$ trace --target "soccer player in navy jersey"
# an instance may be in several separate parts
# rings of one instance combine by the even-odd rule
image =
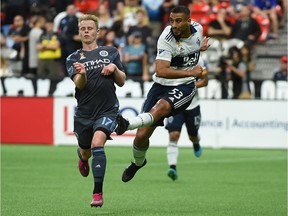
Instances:
[[[133,153],[134,161],[124,171],[122,177],[122,182],[127,182],[132,179],[137,171],[147,163],[146,155],[149,145],[149,138],[153,133],[157,126],[163,125],[164,118],[184,111],[189,106],[196,91],[195,81],[196,77],[201,77],[204,68],[198,64],[200,54],[200,50],[204,50],[209,47],[207,38],[205,38],[205,44],[203,38],[203,28],[199,23],[191,22],[190,15],[190,11],[187,7],[181,6],[177,6],[171,10],[170,17],[170,25],[164,29],[159,38],[157,45],[157,54],[155,64],[155,73],[153,76],[154,83],[150,90],[144,103],[142,113],[135,117],[127,120],[120,115],[117,117],[118,126],[115,131],[119,135],[123,134],[126,130],[131,130],[138,128],[133,144]]]
[[[119,111],[119,103],[115,93],[116,89],[114,83],[121,87],[125,82],[126,76],[123,70],[123,66],[120,60],[120,56],[116,48],[107,46],[99,47],[96,42],[97,36],[99,31],[98,24],[98,19],[95,15],[85,14],[79,18],[78,24],[79,28],[79,33],[82,43],[82,49],[77,50],[66,58],[66,67],[69,75],[75,84],[75,97],[77,101],[77,109],[74,118],[74,132],[77,138],[79,147],[77,151],[79,158],[78,167],[82,176],[87,177],[89,173],[89,166],[88,159],[92,156],[92,169],[94,180],[93,198],[91,203],[91,207],[102,207],[103,203],[103,183],[106,167],[106,158],[104,146],[107,139],[111,139],[110,135],[115,129],[117,125],[116,118]]]

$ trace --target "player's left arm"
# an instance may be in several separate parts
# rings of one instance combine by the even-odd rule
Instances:
[[[114,82],[120,87],[121,87],[125,84],[126,76],[125,72],[123,70],[123,66],[121,61],[120,60],[120,55],[118,51],[114,47],[114,53],[113,50],[110,54],[112,59],[111,63],[105,66],[104,67],[101,73],[105,76],[109,76],[109,75],[113,74],[114,78]]]
[[[199,77],[200,79],[196,81],[196,84],[195,84],[197,88],[199,88],[204,87],[208,85],[208,78],[207,73],[205,74],[203,76],[203,73],[201,77]]]
[[[207,68],[205,67],[203,58],[200,56],[198,63],[202,68],[202,72],[201,76],[199,76],[195,84],[197,88],[199,88],[204,87],[208,85],[208,81]]]
[[[116,84],[120,87],[122,87],[124,85],[126,78],[126,74],[117,67],[114,63],[111,63],[105,66],[104,67],[101,73],[103,74],[101,75],[108,76],[112,74],[114,75],[114,79]]]
[[[206,35],[202,40],[202,44],[200,50],[201,51],[205,51],[212,45],[208,43],[210,38],[211,37],[206,37]]]

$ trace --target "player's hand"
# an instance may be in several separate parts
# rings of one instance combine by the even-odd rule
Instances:
[[[202,66],[198,65],[194,67],[191,71],[191,76],[197,77],[201,77],[202,76],[203,68]]]
[[[86,74],[85,66],[82,64],[78,62],[74,63],[73,64],[74,68],[76,72],[76,73],[81,74]]]
[[[202,67],[202,76],[203,76],[207,75],[207,71],[208,72],[206,68],[207,67]]]
[[[212,45],[208,43],[210,39],[210,37],[206,37],[206,35],[202,40],[202,45],[200,49],[200,51],[205,51]]]
[[[116,68],[116,65],[111,63],[112,64],[109,64],[103,67],[103,69],[101,73],[102,75],[107,76],[108,76],[115,72]]]

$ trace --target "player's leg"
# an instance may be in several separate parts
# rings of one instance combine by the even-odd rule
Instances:
[[[88,160],[91,156],[91,143],[93,135],[93,132],[91,126],[91,122],[92,121],[77,117],[74,117],[74,132],[76,137],[78,141],[78,146],[77,152],[79,160],[78,161],[78,167],[79,171],[83,177],[87,177],[89,174],[89,169],[90,171]]]
[[[143,127],[145,128],[140,128],[138,129],[133,143],[133,147],[132,151],[134,160],[124,171],[122,175],[122,180],[123,182],[127,182],[131,180],[139,169],[145,166],[147,162],[146,157],[146,153],[149,147],[149,139],[150,137],[153,133],[156,127]]]
[[[115,132],[119,135],[123,134],[126,130],[132,130],[134,129],[157,124],[157,122],[162,120],[162,118],[169,116],[173,112],[178,113],[176,112],[184,111],[188,106],[195,94],[196,89],[193,83],[187,85],[173,86],[164,86],[154,83],[151,89],[150,89],[143,107],[143,113],[142,113],[135,117],[127,120],[125,119],[119,114],[117,118],[118,127],[116,128]]]
[[[180,134],[180,132],[176,131],[172,131],[174,132],[169,132],[169,142],[167,148],[167,159],[169,167],[167,174],[170,178],[174,181],[178,179],[177,168],[176,169],[178,158],[179,152],[177,144]]]
[[[164,118],[170,116],[173,112],[177,113],[185,110],[189,105],[195,94],[196,90],[194,84],[189,85],[173,86],[163,86],[154,83],[147,96],[147,98],[143,106],[143,111],[147,113],[148,111],[153,117],[152,126],[138,128],[135,139],[133,145],[133,154],[135,162],[136,163],[132,162],[129,167],[126,168],[122,176],[122,181],[126,182],[131,180],[134,176],[137,171],[146,164],[146,153],[148,149],[149,145],[149,139],[152,134],[157,126],[164,125],[163,122]]]
[[[106,156],[104,148],[107,139],[111,139],[110,135],[113,131],[116,125],[117,110],[114,110],[108,113],[107,113],[102,117],[98,119],[94,122],[93,129],[94,133],[93,138],[91,144],[91,152],[93,157],[92,160],[92,169],[94,180],[93,198],[91,202],[91,207],[102,207],[103,203],[103,188],[104,180],[106,169]]]
[[[178,176],[177,171],[177,167],[176,169],[178,158],[179,152],[177,144],[180,136],[182,126],[184,122],[183,114],[179,113],[178,115],[172,116],[167,119],[167,123],[165,127],[168,130],[169,134],[169,142],[167,148],[167,160],[169,167],[167,174],[172,180],[177,180]]]
[[[185,122],[187,130],[188,135],[190,140],[193,144],[194,155],[197,157],[200,157],[202,153],[202,149],[200,143],[200,138],[199,133],[198,133],[201,122],[201,117],[200,106],[198,106],[194,108],[195,109],[185,111],[184,116],[185,114]]]
[[[101,207],[103,204],[103,183],[106,170],[106,155],[104,149],[104,142],[105,144],[107,138],[106,134],[102,131],[98,130],[94,134],[91,146],[91,151],[93,156],[92,161],[92,165],[91,163],[94,180],[93,198],[91,203],[91,207]]]
[[[149,145],[149,139],[153,133],[156,127],[163,124],[164,117],[170,115],[172,111],[172,107],[170,103],[164,99],[160,99],[150,110],[149,113],[154,116],[155,124],[153,124],[153,126],[148,127],[138,128],[133,144],[133,152],[134,162],[131,163],[124,171],[122,176],[122,180],[123,182],[127,182],[131,180],[139,169],[143,167],[146,163],[147,162],[146,157],[146,153],[148,149]],[[149,109],[149,99],[147,103],[144,104],[143,110],[148,109]]]
[[[83,177],[87,177],[89,174],[89,169],[90,171],[88,160],[91,156],[91,150],[90,148],[86,149],[82,148],[79,146],[78,150],[77,148],[77,153],[79,158],[78,163],[78,167],[80,172]]]

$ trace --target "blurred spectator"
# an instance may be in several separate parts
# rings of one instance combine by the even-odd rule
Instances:
[[[123,29],[125,33],[127,33],[130,26],[136,25],[137,24],[136,15],[137,10],[140,8],[139,0],[125,0],[124,2],[123,15],[122,13],[123,21]]]
[[[242,8],[242,6],[249,6],[251,5],[253,0],[230,0],[229,2],[230,4],[228,10],[229,14],[234,17],[237,18]]]
[[[33,75],[31,76],[35,76],[37,75],[38,61],[38,57],[37,44],[39,41],[41,35],[42,35],[46,20],[43,16],[37,16],[35,23],[32,29],[30,30],[29,35],[29,74]]]
[[[79,14],[78,9],[72,4],[67,6],[66,10],[63,14],[62,12],[55,17],[53,22],[57,24],[58,20],[62,17],[64,17],[60,20],[57,31],[62,48],[62,55],[61,59],[62,63],[62,69],[64,73],[66,73],[65,64],[67,56],[69,55],[76,50],[81,48],[81,44],[80,39],[78,33],[78,17],[83,13]],[[55,32],[55,27],[53,27],[53,31]]]
[[[72,4],[69,4],[64,11],[59,12],[54,18],[53,23],[54,21],[54,24],[53,31],[56,32],[60,35],[63,30],[63,29],[65,26],[69,17],[74,15],[74,12],[77,17],[79,17],[84,13],[79,12],[77,8]],[[65,18],[67,20],[61,20]],[[60,27],[60,23],[62,21],[61,25]]]
[[[250,47],[256,45],[261,34],[261,31],[260,26],[257,21],[253,18],[251,16],[251,12],[249,6],[244,5],[246,6],[242,6],[239,16],[239,17],[234,24],[232,28],[231,38],[234,38],[239,39],[245,42],[245,44],[249,45]]]
[[[119,45],[115,44],[116,33],[112,30],[110,30],[108,29],[105,34],[106,35],[104,35],[103,46],[112,46],[118,48],[118,46]]]
[[[273,80],[276,81],[288,81],[287,68],[287,59],[288,59],[287,55],[280,57],[280,68],[275,71],[274,73]]]
[[[145,46],[146,45],[141,42],[141,33],[139,32],[135,32],[129,37],[133,37],[131,39],[131,44],[130,44],[123,49],[125,67],[125,71],[127,76],[127,79],[131,79],[140,83],[142,94],[143,97],[144,95],[144,89],[143,82],[146,81],[150,80],[150,77],[148,71],[148,59],[147,54],[145,51]]]
[[[242,60],[246,66],[246,81],[244,77],[243,82],[244,87],[242,88],[242,90],[242,92],[239,97],[241,99],[251,99],[251,93],[252,93],[250,88],[251,74],[252,73],[254,72],[255,68],[255,61],[251,52],[252,52],[251,48],[247,45],[245,44],[240,50],[242,58]],[[243,90],[246,90],[246,92],[244,91]],[[243,88],[247,88],[245,89],[243,89]]]
[[[7,60],[4,56],[3,57],[1,52],[0,61],[0,77],[4,77],[13,76],[13,72]]]
[[[112,0],[107,0],[105,1],[109,3],[107,3],[109,7],[110,14],[113,18],[113,14],[114,15],[116,11],[118,6],[117,6],[120,2],[124,7],[124,0],[116,0],[118,1]]]
[[[288,1],[286,0],[279,0],[278,2],[280,7],[282,11],[280,18],[280,23],[279,27],[281,28],[285,28],[285,24],[287,27],[287,19],[288,13],[287,9],[288,5],[287,7]]]
[[[228,79],[231,79],[233,84],[233,99],[239,99],[237,98],[246,99],[251,98],[251,94],[249,86],[249,80],[247,74],[247,67],[245,63],[244,63],[242,59],[242,55],[240,51],[237,47],[232,47],[229,51],[229,56],[231,56],[231,61],[226,61],[227,64],[226,69],[226,73],[228,73]]]
[[[226,9],[224,8],[220,8],[217,12],[217,18],[211,21],[208,25],[207,35],[210,37],[214,37],[213,38],[221,41],[225,40],[229,38],[232,30],[232,24],[227,18]]]
[[[98,46],[104,46],[105,42],[105,37],[109,29],[107,27],[103,26],[104,27],[99,28],[99,34],[98,32],[97,42]]]
[[[65,49],[66,53],[65,54],[65,58],[72,53],[78,49],[82,48],[82,44],[80,38],[78,30],[78,17],[74,16],[69,22],[67,27],[64,32],[65,36]]]
[[[246,64],[247,70],[247,75],[249,75],[249,78],[252,72],[254,72],[255,68],[255,59],[253,57],[251,48],[247,45],[246,44],[241,48],[240,49],[241,53],[243,62]]]
[[[25,22],[24,17],[20,15],[16,15],[14,18],[13,23],[8,33],[8,37],[6,39],[6,44],[8,47],[16,50],[18,54],[15,60],[13,60],[13,66],[12,70],[17,74],[20,75],[26,75],[29,71],[28,60],[29,56],[28,43],[28,35],[30,30],[28,25],[25,24]]]
[[[216,79],[218,79],[220,81],[221,85],[221,98],[223,99],[227,99],[228,97],[228,82],[230,78],[230,75],[229,77],[227,71],[226,73],[228,63],[230,63],[232,59],[227,56],[229,55],[225,56],[224,55],[220,57],[219,62],[219,63],[216,70],[217,74],[216,75]]]
[[[163,28],[163,21],[164,11],[162,6],[164,2],[164,0],[142,0],[142,4],[145,8],[147,12],[148,17],[149,17],[150,25],[151,29],[153,29],[152,35],[156,40],[159,36]]]
[[[123,60],[122,49],[123,51],[123,46],[120,46],[120,45],[116,43],[116,32],[112,30],[107,29],[106,33],[104,37],[103,44],[105,46],[113,46],[117,48],[118,49],[121,61]]]
[[[114,22],[111,28],[111,30],[115,32],[115,42],[114,40],[115,45],[119,48],[123,48],[126,44],[126,39],[123,27],[123,23],[122,20],[118,20]]]
[[[136,15],[137,25],[133,26],[130,27],[127,34],[128,37],[135,32],[140,32],[141,34],[142,43],[144,43],[147,47],[150,41],[152,40],[152,30],[149,26],[149,17],[147,16],[147,12],[143,8],[139,8],[136,12]]]
[[[37,43],[38,57],[38,66],[37,73],[38,77],[43,78],[48,78],[55,79],[63,77],[63,73],[61,69],[60,61],[61,55],[61,45],[59,40],[57,34],[53,32],[53,22],[48,20],[45,24],[45,28],[44,32],[41,36],[38,45]]]
[[[97,10],[97,14],[99,23],[99,28],[105,27],[110,28],[112,27],[114,21],[110,14],[109,10],[105,4],[101,3],[98,8]]]
[[[123,18],[124,13],[124,9],[125,5],[124,1],[117,1],[116,8],[116,9],[112,11],[112,16],[115,22],[116,21],[121,21],[119,20],[123,21],[124,17]]]
[[[169,19],[171,10],[175,5],[176,7],[177,2],[176,2],[173,0],[164,0],[163,5],[162,3],[163,14],[164,12],[163,17],[163,21],[162,19],[163,24],[163,28],[167,26],[168,24],[169,26]]]
[[[139,8],[137,12],[136,13],[137,25],[135,26],[131,26],[127,34],[127,39],[131,38],[133,37],[128,37],[135,32],[141,32],[142,38],[142,43],[145,44],[146,50],[147,53],[149,58],[148,62],[152,64],[155,58],[156,54],[156,38],[152,36],[152,32],[156,29],[151,30],[150,25],[149,18],[145,9]],[[159,36],[158,34],[157,38]]]
[[[254,11],[255,15],[259,15],[263,17],[268,18],[271,20],[271,27],[272,33],[270,33],[269,38],[273,39],[277,39],[279,37],[278,32],[278,26],[279,26],[278,22],[277,11],[276,12],[277,1],[275,0],[253,0],[253,13]]]

